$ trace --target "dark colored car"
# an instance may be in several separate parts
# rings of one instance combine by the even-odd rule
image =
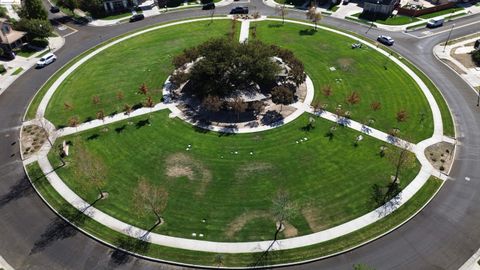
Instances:
[[[142,14],[136,14],[132,16],[129,21],[132,22],[134,22],[139,21],[144,19],[146,17]]]
[[[5,51],[3,55],[0,55],[0,59],[1,58],[5,60],[14,60],[16,55],[15,54],[13,51]]]
[[[248,7],[237,7],[233,8],[230,12],[230,14],[248,14],[249,12],[249,11]]]
[[[56,6],[51,6],[50,11],[52,13],[56,13],[60,12],[60,9]]]
[[[208,3],[207,3],[202,6],[203,11],[204,10],[208,10],[215,9],[215,4],[212,2]]]

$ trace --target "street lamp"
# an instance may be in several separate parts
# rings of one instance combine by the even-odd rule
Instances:
[[[449,41],[453,30],[455,26],[455,24],[452,24],[452,26],[450,30],[449,34],[446,41],[444,45],[443,52],[445,52],[446,48],[447,45]]]
[[[477,88],[478,91],[477,96],[477,107],[480,106],[480,86],[478,87]]]

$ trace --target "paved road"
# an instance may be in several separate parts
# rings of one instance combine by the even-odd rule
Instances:
[[[452,178],[428,207],[412,220],[394,232],[372,243],[350,252],[306,265],[295,266],[291,269],[350,269],[353,263],[365,263],[378,269],[456,269],[480,247],[480,207],[480,165],[480,109],[476,106],[476,96],[460,78],[433,57],[431,52],[434,45],[446,39],[447,33],[440,29],[438,34],[420,39],[400,33],[392,33],[396,41],[394,48],[417,65],[431,77],[444,94],[452,110],[458,125],[459,146],[456,160],[451,174]],[[15,269],[182,269],[180,267],[155,263],[120,254],[73,229],[57,218],[43,203],[32,189],[24,175],[19,155],[18,142],[19,127],[25,110],[31,98],[43,82],[70,59],[102,41],[137,28],[159,22],[195,16],[206,16],[208,12],[196,10],[169,13],[132,24],[100,28],[95,28],[67,23],[80,31],[67,37],[65,46],[57,52],[58,61],[41,70],[31,69],[24,74],[0,96],[0,253]],[[458,27],[479,20],[479,16],[458,20],[452,37],[465,35],[479,29],[479,23],[464,27]],[[324,23],[365,35],[367,27],[332,18],[325,18]],[[255,7],[264,15],[273,15],[274,11],[256,0],[248,4],[252,11]],[[304,19],[304,13],[291,11],[288,17]],[[379,30],[371,29],[367,36],[372,38],[379,34]],[[227,12],[229,7],[217,8],[217,14]],[[422,30],[413,31],[413,35],[422,36]],[[467,175],[472,180],[466,181]]]

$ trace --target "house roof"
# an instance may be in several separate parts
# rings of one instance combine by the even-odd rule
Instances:
[[[0,38],[1,44],[10,44],[14,43],[26,35],[26,32],[19,31],[13,30],[9,25],[10,29],[10,30],[8,34],[4,34],[4,33],[0,31]],[[4,23],[10,25],[6,22],[7,20],[3,18],[0,18],[0,30],[3,26]]]

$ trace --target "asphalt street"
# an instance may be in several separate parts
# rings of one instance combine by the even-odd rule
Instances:
[[[445,26],[426,34],[424,29],[403,33],[389,33],[397,42],[392,48],[414,63],[428,75],[443,93],[450,107],[456,121],[458,145],[455,164],[450,174],[451,178],[430,204],[413,219],[397,230],[369,244],[344,254],[311,263],[288,268],[295,269],[351,269],[354,263],[364,263],[377,269],[458,269],[480,246],[480,165],[480,109],[476,105],[477,96],[462,79],[436,59],[432,53],[433,46],[445,40],[453,22],[447,22]],[[0,254],[16,269],[183,269],[174,265],[156,263],[119,253],[79,232],[62,221],[43,203],[31,187],[25,175],[20,158],[18,142],[19,130],[28,103],[43,83],[58,69],[78,54],[106,40],[129,31],[157,23],[199,16],[208,16],[210,12],[197,9],[189,9],[184,11],[171,12],[136,23],[97,28],[79,25],[67,21],[63,23],[79,31],[66,36],[66,45],[57,52],[58,60],[42,70],[30,69],[12,84],[0,97]],[[367,26],[325,16],[323,23],[360,34],[373,39],[383,31],[373,28],[366,35]],[[457,37],[478,31],[480,27],[480,15],[457,20],[451,37]],[[255,8],[263,15],[274,15],[276,11],[255,0],[247,4],[252,12]],[[305,19],[305,14],[300,11],[290,11],[287,17]],[[230,6],[216,9],[216,14],[224,14],[231,10]]]

